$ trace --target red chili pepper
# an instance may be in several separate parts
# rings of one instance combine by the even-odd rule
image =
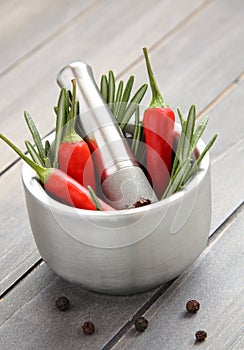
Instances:
[[[76,103],[75,99],[76,95],[76,87],[75,80],[72,80],[73,87],[72,98],[72,103],[71,110],[68,116],[66,131],[62,141],[58,149],[58,160],[59,168],[77,181],[82,185],[86,187],[89,185],[95,190],[96,186],[94,168],[92,157],[89,148],[87,144],[75,131],[75,127],[74,125],[76,113]]]
[[[175,115],[172,109],[167,106],[158,88],[150,63],[148,53],[146,48],[143,48],[143,52],[145,57],[147,69],[149,77],[152,94],[152,99],[148,109],[144,112],[143,123],[146,147],[146,156],[148,176],[154,190],[159,198],[161,198],[164,191],[168,184],[172,167],[172,149],[174,137],[174,129]]]
[[[35,170],[44,186],[45,190],[52,195],[68,204],[77,208],[91,210],[98,210],[94,203],[88,190],[68,175],[59,169],[53,168],[45,168],[41,166],[34,162],[24,154],[13,144],[4,135],[0,134],[0,138],[8,144],[19,156]],[[101,200],[99,200],[102,210],[109,211],[116,210]]]
[[[86,187],[89,185],[95,190],[96,186],[94,171],[94,167],[93,162],[89,148],[87,144],[84,140],[80,138],[80,141],[72,142],[69,142],[66,137],[60,146],[58,154],[59,168],[62,170],[82,185]]]

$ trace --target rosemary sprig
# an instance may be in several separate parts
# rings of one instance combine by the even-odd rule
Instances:
[[[35,143],[39,157],[41,161],[41,165],[46,166],[44,167],[49,167],[51,166],[49,158],[46,156],[44,147],[43,147],[40,135],[34,123],[32,118],[29,113],[25,111],[24,114],[25,119],[29,129],[32,135],[34,143]]]
[[[206,146],[196,161],[192,160],[191,156],[194,150],[208,123],[208,117],[204,117],[197,127],[195,129],[196,115],[196,109],[195,105],[192,105],[188,113],[187,119],[184,119],[183,115],[179,109],[177,110],[179,117],[181,125],[181,133],[175,155],[175,157],[172,169],[169,183],[163,195],[162,199],[163,199],[178,191],[182,189],[189,180],[199,169],[202,160],[214,143],[218,135],[219,134],[215,134]]]
[[[144,96],[146,92],[148,85],[144,84],[137,90],[135,94],[131,98],[131,94],[134,82],[134,77],[132,74],[129,78],[124,89],[124,83],[121,79],[116,90],[115,76],[112,70],[110,70],[107,77],[106,75],[102,75],[100,83],[100,90],[106,103],[108,103],[109,106],[117,121],[120,126],[121,130],[124,130],[130,119],[135,112],[137,108]]]

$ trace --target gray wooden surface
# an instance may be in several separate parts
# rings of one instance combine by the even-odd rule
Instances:
[[[0,349],[148,349],[189,349],[194,347],[194,332],[202,327],[209,333],[205,343],[198,346],[204,349],[244,349],[242,333],[243,306],[241,295],[243,291],[242,267],[243,263],[243,175],[244,55],[243,39],[244,35],[244,2],[240,0],[143,0],[139,2],[123,1],[71,1],[12,0],[0,2],[1,17],[0,26],[0,132],[4,133],[24,150],[24,140],[28,134],[23,118],[23,109],[31,112],[43,137],[54,128],[54,115],[52,109],[57,100],[58,88],[55,81],[57,73],[65,63],[76,60],[83,60],[92,65],[97,78],[109,69],[114,69],[118,77],[124,78],[133,73],[138,85],[147,79],[141,48],[145,46],[149,47],[152,62],[159,84],[168,103],[174,108],[179,106],[185,114],[191,103],[195,103],[201,116],[207,113],[210,117],[209,127],[204,136],[206,142],[215,132],[219,132],[219,139],[211,152],[212,166],[212,223],[208,247],[194,264],[177,279],[148,293],[127,297],[111,297],[95,294],[61,280],[43,263],[37,250],[31,232],[25,206],[20,174],[22,162],[0,141],[0,302]],[[55,299],[62,294],[67,295],[72,303],[71,310],[63,315],[56,311],[54,305]],[[149,327],[144,334],[134,334],[133,318],[144,313],[149,320]],[[199,313],[189,318],[184,313],[185,302],[192,298],[200,299],[201,307]],[[80,329],[81,323],[88,318],[93,319],[97,326],[97,332],[91,337],[84,337]],[[143,101],[148,104],[149,97]]]

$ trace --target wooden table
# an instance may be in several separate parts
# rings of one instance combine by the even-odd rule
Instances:
[[[22,163],[10,149],[0,141],[1,200],[0,207],[0,350],[39,349],[168,349],[178,350],[191,349],[196,346],[194,334],[199,328],[208,332],[208,339],[198,347],[202,349],[243,349],[243,281],[242,277],[243,255],[243,190],[244,50],[244,0],[144,0],[138,1],[72,0],[39,0],[5,1],[1,0],[0,5],[1,18],[0,25],[0,131],[25,150],[23,141],[29,137],[23,118],[23,111],[28,110],[32,115],[43,137],[53,129],[55,117],[52,108],[56,103],[59,90],[55,82],[57,73],[65,64],[77,60],[88,62],[93,68],[97,79],[111,68],[116,72],[116,77],[125,79],[131,74],[135,74],[138,86],[147,79],[141,48],[145,46],[149,48],[152,63],[160,86],[168,103],[175,109],[178,105],[185,114],[191,104],[196,103],[200,117],[207,114],[211,117],[204,138],[206,142],[216,131],[220,137],[211,152],[212,168],[212,224],[207,248],[192,266],[175,280],[152,291],[138,295],[118,297],[100,295],[70,284],[53,273],[41,259],[33,239],[28,220],[24,199],[20,173]],[[55,309],[55,299],[61,295],[66,295],[73,305],[68,312],[62,313]],[[188,299],[198,299],[202,305],[200,311],[191,317],[186,317],[185,304]],[[149,328],[142,334],[137,334],[133,325],[135,318],[143,314],[149,321]],[[97,329],[93,336],[85,336],[80,329],[85,320],[93,320]]]

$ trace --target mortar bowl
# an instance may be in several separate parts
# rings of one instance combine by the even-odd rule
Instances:
[[[182,190],[165,199],[143,207],[109,212],[91,211],[74,208],[59,202],[49,196],[36,178],[35,173],[27,164],[23,165],[22,176],[29,219],[36,244],[41,256],[49,267],[57,274],[66,280],[80,285],[87,289],[105,294],[120,295],[133,294],[150,290],[178,276],[196,260],[206,246],[211,222],[211,199],[210,160],[208,152],[201,163],[200,169]],[[197,146],[200,154],[205,146],[201,139]]]

